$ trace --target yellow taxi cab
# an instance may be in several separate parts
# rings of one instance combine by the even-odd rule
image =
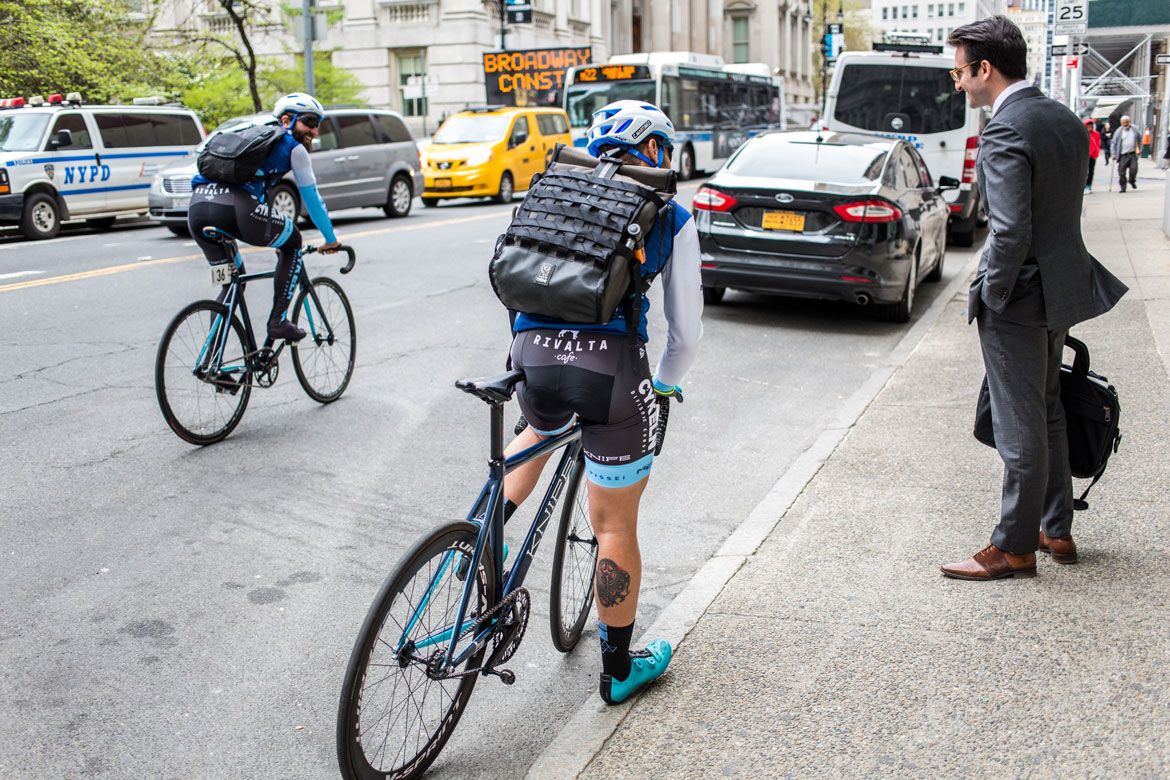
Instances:
[[[542,172],[556,144],[572,145],[567,114],[559,108],[487,106],[461,111],[447,118],[435,133],[430,144],[422,150],[421,161],[425,182],[422,198],[424,206],[433,206],[443,198],[490,197],[501,203],[510,202],[516,189],[527,189],[534,174]]]

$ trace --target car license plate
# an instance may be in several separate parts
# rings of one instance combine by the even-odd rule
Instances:
[[[183,197],[181,198],[174,198],[172,202],[172,209],[179,210],[185,210],[189,208],[190,201],[190,197]]]
[[[804,232],[805,216],[799,213],[784,211],[764,211],[761,227],[766,230],[784,230],[798,232]]]
[[[211,267],[211,278],[213,286],[220,286],[230,284],[231,278],[232,262],[215,265]]]
[[[446,189],[452,187],[452,180],[449,178],[436,178],[434,181],[434,187],[437,189]]]

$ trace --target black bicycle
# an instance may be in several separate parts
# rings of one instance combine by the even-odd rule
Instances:
[[[446,524],[420,539],[385,581],[370,608],[352,650],[341,693],[337,726],[338,761],[344,778],[417,778],[431,765],[453,731],[479,676],[494,675],[510,686],[516,676],[502,665],[515,655],[527,627],[531,601],[523,582],[552,516],[560,508],[552,570],[550,625],[554,647],[565,654],[575,648],[591,610],[598,547],[588,513],[580,425],[509,457],[504,456],[504,406],[525,374],[511,371],[493,378],[457,381],[456,386],[490,404],[491,448],[487,480],[464,521]],[[560,461],[510,569],[505,571],[503,476],[521,465],[563,449]]]
[[[271,387],[279,375],[279,358],[287,343],[283,341],[274,349],[271,337],[258,347],[244,296],[247,282],[274,277],[275,271],[247,274],[236,241],[212,226],[203,230],[208,239],[221,241],[231,262],[211,266],[212,284],[222,288],[216,300],[199,300],[182,309],[166,328],[156,354],[155,379],[157,400],[168,425],[183,440],[201,446],[222,440],[235,428],[244,414],[253,387]],[[337,400],[346,389],[354,369],[356,338],[352,308],[339,284],[326,276],[310,279],[301,258],[318,250],[308,245],[297,254],[297,294],[290,317],[294,325],[303,322],[307,337],[291,346],[294,370],[301,386],[310,397],[323,404]],[[346,275],[355,265],[355,253],[351,247],[341,246],[349,261],[339,271]]]

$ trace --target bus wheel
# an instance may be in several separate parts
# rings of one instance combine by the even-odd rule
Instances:
[[[695,164],[693,148],[688,145],[683,147],[680,153],[679,168],[679,180],[689,180],[695,176]]]
[[[59,208],[57,200],[52,195],[42,192],[36,192],[25,199],[24,208],[20,224],[21,232],[26,239],[33,240],[54,238],[59,233],[61,225]]]

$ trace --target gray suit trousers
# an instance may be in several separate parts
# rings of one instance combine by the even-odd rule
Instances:
[[[1054,538],[1072,535],[1073,499],[1064,411],[1060,398],[1060,369],[1067,330],[1049,331],[1044,318],[1043,296],[1038,275],[1021,279],[1010,302],[1001,314],[982,306],[977,318],[979,335],[988,383],[995,439],[1004,467],[1000,521],[990,541],[1004,551],[1021,554],[1037,551],[1039,530]],[[1028,276],[1033,269],[1027,267],[1020,277]]]

